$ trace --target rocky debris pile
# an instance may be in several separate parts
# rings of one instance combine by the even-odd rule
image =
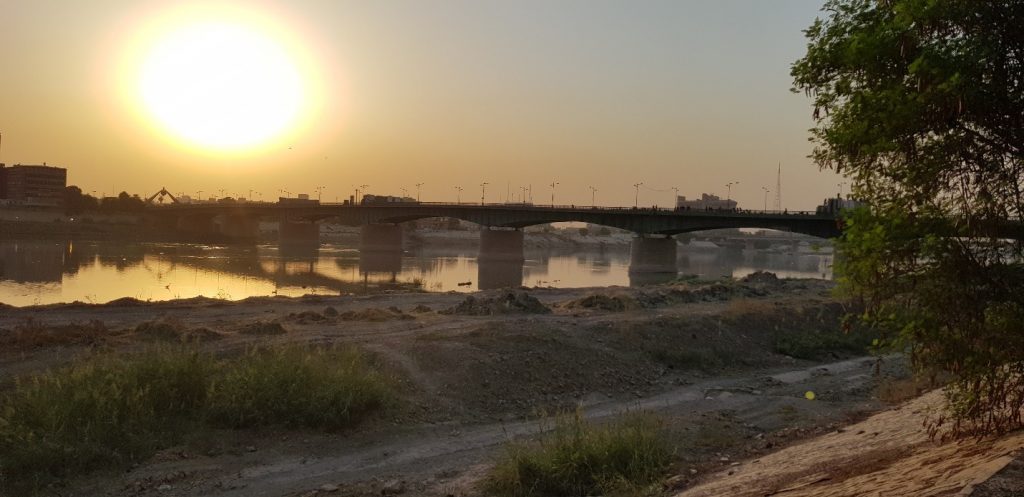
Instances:
[[[532,296],[525,292],[509,292],[502,295],[493,297],[477,297],[470,295],[460,303],[448,309],[440,311],[441,314],[456,315],[483,316],[514,313],[537,314],[546,314],[551,313],[551,309]]]
[[[600,293],[586,296],[582,298],[566,302],[564,306],[570,309],[592,309],[615,312],[619,312],[641,308],[641,306],[633,296],[623,295],[609,295]]]
[[[413,308],[411,312],[416,313],[421,313],[419,314],[433,312],[433,309],[431,307],[421,304],[420,304]]]
[[[328,317],[323,314],[313,311],[308,310],[297,313],[289,313],[284,319],[297,322],[299,324],[320,323],[328,320]],[[335,311],[335,316],[337,316],[337,312]]]

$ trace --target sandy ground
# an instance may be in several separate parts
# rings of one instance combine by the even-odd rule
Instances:
[[[51,490],[54,495],[281,496],[326,494],[360,496],[396,494],[435,496],[480,496],[479,481],[508,439],[535,436],[540,428],[535,412],[581,407],[588,418],[600,420],[628,411],[647,410],[660,414],[671,429],[680,459],[665,486],[665,496],[686,488],[695,495],[764,495],[764,488],[779,489],[839,481],[838,474],[772,451],[826,434],[807,443],[825,443],[843,434],[863,445],[819,450],[837,467],[873,467],[879,459],[896,462],[928,447],[908,421],[921,413],[905,416],[906,427],[884,417],[885,429],[842,428],[886,407],[874,397],[879,385],[904,375],[902,364],[828,351],[811,360],[785,356],[773,346],[781,335],[835,329],[843,309],[829,298],[828,282],[767,280],[733,284],[684,284],[632,289],[539,289],[481,292],[473,295],[402,293],[361,296],[250,299],[235,304],[207,299],[150,304],[126,301],[101,306],[73,305],[0,309],[0,377],[9,388],[13,377],[55,367],[82,356],[109,350],[129,352],[156,342],[203,336],[203,347],[220,354],[234,354],[261,343],[352,344],[368,352],[381,367],[396,377],[402,404],[352,431],[338,434],[276,430],[202,433],[125,472],[92,475]],[[958,476],[944,454],[930,467],[946,469],[947,477],[919,480],[956,487],[1001,469],[1009,444],[980,449],[990,469]],[[735,480],[776,459],[791,465],[746,480]],[[67,333],[39,338],[25,332],[57,327]],[[871,474],[842,473],[851,486]],[[924,409],[915,404],[877,416]],[[799,495],[854,495],[838,488],[835,492]],[[880,482],[865,478],[859,490]],[[803,398],[806,391],[816,392],[816,401]]]

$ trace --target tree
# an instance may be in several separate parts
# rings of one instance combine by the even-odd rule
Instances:
[[[849,176],[853,194],[870,206],[850,215],[843,239],[837,243],[844,256],[839,266],[840,291],[863,302],[865,319],[879,330],[882,345],[910,351],[915,366],[923,372],[952,374],[946,389],[948,414],[933,420],[936,428],[950,418],[954,433],[993,433],[1020,427],[1024,393],[1024,276],[1021,242],[1002,239],[1007,227],[1021,221],[1024,178],[1024,14],[1024,2],[956,0],[830,0],[824,6],[825,19],[817,19],[805,33],[809,41],[806,55],[793,64],[794,91],[803,91],[814,100],[813,157],[820,166]]]

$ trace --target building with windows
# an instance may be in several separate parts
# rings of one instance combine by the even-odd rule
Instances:
[[[676,207],[679,210],[735,210],[737,206],[737,202],[730,199],[722,199],[715,195],[703,193],[700,199],[691,200],[687,200],[685,196],[678,196]]]
[[[59,207],[63,205],[66,185],[66,169],[58,167],[43,165],[24,165],[18,164],[11,166],[0,165],[0,197],[6,204],[13,205],[48,207]]]

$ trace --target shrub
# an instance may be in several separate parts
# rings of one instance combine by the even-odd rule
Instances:
[[[503,456],[492,470],[487,481],[490,492],[500,495],[520,497],[535,496],[581,496],[638,491],[657,482],[665,474],[674,454],[665,437],[662,422],[650,415],[630,415],[603,425],[596,425],[584,420],[578,410],[574,415],[557,416],[553,429],[535,443],[510,442]],[[542,423],[542,429],[550,428]]]
[[[775,352],[800,359],[819,359],[828,354],[840,353],[862,355],[867,354],[872,344],[872,335],[863,330],[853,330],[845,332],[838,330],[812,330],[797,329],[784,332],[780,332],[775,335],[773,346]]]
[[[313,349],[297,345],[273,349],[251,350],[211,385],[209,413],[213,423],[235,428],[261,426],[274,424],[338,430],[352,426],[370,412],[384,405],[389,398],[390,390],[384,378],[368,366],[362,354],[351,348]]]

